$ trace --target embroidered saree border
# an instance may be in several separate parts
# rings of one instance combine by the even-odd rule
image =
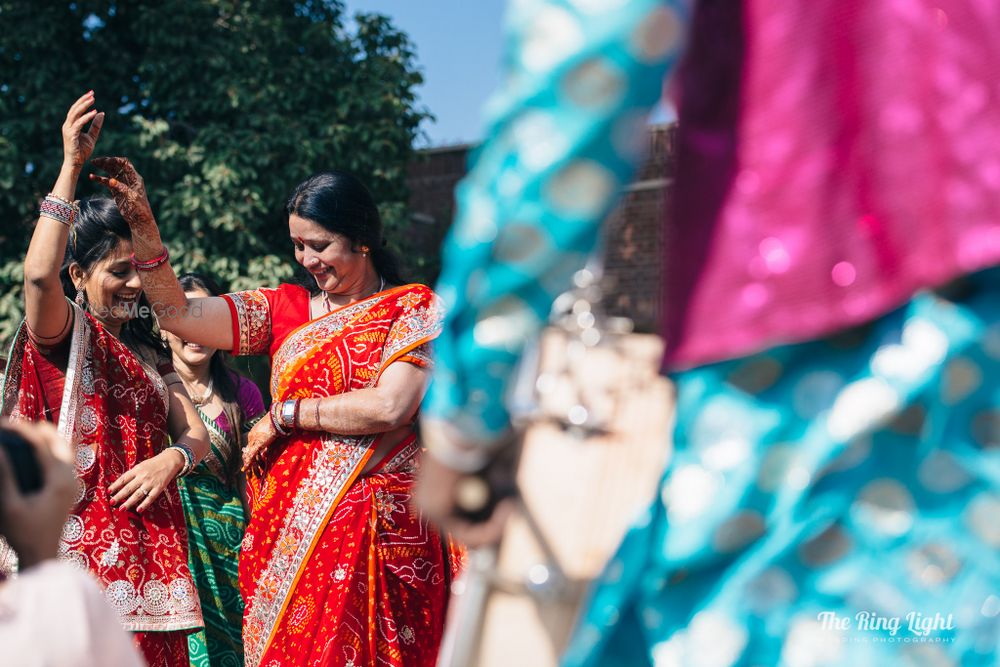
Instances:
[[[77,509],[79,499],[68,519],[59,543],[59,554],[61,558],[89,572],[101,583],[105,597],[118,614],[124,629],[135,632],[151,631],[162,632],[192,629],[202,625],[202,619],[193,582],[190,578],[162,566],[163,576],[153,574],[142,579],[140,585],[130,578],[108,579],[89,564],[98,556],[82,552],[79,544],[91,524],[86,523]],[[97,346],[95,325],[83,310],[71,302],[75,317],[70,336],[70,346],[63,390],[60,400],[60,413],[57,430],[77,451],[76,467],[79,478],[96,463],[90,445],[81,443],[92,436],[98,418],[86,400],[108,389],[95,389],[91,362]],[[11,349],[17,360],[14,373],[5,378],[5,395],[4,409],[17,418],[26,418],[17,408],[23,376],[23,361],[28,343],[26,327],[21,327]],[[137,539],[134,535],[135,526],[130,525],[123,530],[132,536],[125,539],[122,534],[112,534],[109,544],[104,536],[110,526],[103,527],[100,539],[107,546],[100,558],[100,568],[108,567],[122,556],[122,539],[130,544]],[[165,387],[157,372],[136,355],[132,355],[147,380],[154,385],[155,391],[167,410]],[[149,555],[148,560],[157,561],[155,555]],[[155,550],[162,542],[149,547]]]
[[[232,331],[234,344],[232,352],[233,356],[260,354],[266,352],[271,338],[271,327],[270,306],[263,289],[254,290],[221,295],[230,305]]]
[[[343,497],[374,452],[374,446],[381,434],[360,437],[321,438],[322,447],[315,450],[312,463],[305,479],[298,489],[274,545],[270,560],[257,581],[255,597],[245,619],[244,644],[247,667],[258,667],[271,642],[300,577],[303,565],[312,553],[321,534]],[[376,300],[377,296],[332,312],[293,331],[275,354],[272,366],[272,378],[295,372],[288,364],[303,358],[312,346],[327,343],[346,326],[399,291],[412,285],[394,289]],[[422,300],[411,292],[402,296],[403,311],[390,327],[378,371],[366,386],[373,386],[386,368],[401,356],[436,336],[441,327],[441,311],[438,299],[432,293],[428,307],[413,308]],[[415,441],[394,456],[392,463],[400,466],[420,448]],[[273,396],[277,397],[280,384],[272,379]],[[309,331],[315,325],[321,326],[320,331]],[[397,325],[402,325],[402,331],[397,331]]]
[[[282,395],[283,386],[280,380],[284,377],[293,377],[308,360],[311,349],[327,342],[377,303],[370,298],[328,313],[297,328],[288,335],[275,353],[273,359],[270,389],[274,399]]]
[[[292,510],[287,513],[269,562],[257,582],[256,592],[245,619],[244,643],[246,664],[250,667],[259,665],[301,574],[302,565],[307,561],[315,547],[316,540],[346,492],[372,454],[372,444],[377,438],[373,436],[336,440],[328,437],[321,440],[323,447],[316,449],[308,475],[296,492]]]
[[[16,407],[19,387],[19,379],[22,371],[23,355],[23,347],[27,336],[25,323],[22,319],[9,348],[7,356],[7,365],[4,371],[2,390],[0,394],[0,414],[9,418]],[[17,381],[13,380],[16,376]]]
[[[195,406],[200,419],[205,425],[210,437],[211,451],[199,465],[204,465],[208,471],[221,481],[228,484],[229,476],[226,472],[228,468],[229,455],[234,455],[239,448],[238,444],[234,445],[228,434],[226,434],[213,418],[209,418],[203,411],[200,406]]]

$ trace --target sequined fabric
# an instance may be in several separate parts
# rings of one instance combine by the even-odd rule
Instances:
[[[778,0],[749,0],[739,3],[706,0],[699,8],[688,55],[680,73],[679,166],[674,209],[666,221],[665,261],[667,284],[664,307],[669,364],[679,368],[752,353],[770,345],[811,339],[876,317],[903,303],[916,291],[1000,262],[1000,164],[995,147],[1000,144],[1000,4],[965,0],[819,0],[801,3]]]
[[[1000,373],[1000,268],[976,275],[948,296],[926,292],[875,322],[825,339],[783,347],[678,373],[675,452],[655,500],[628,535],[595,590],[564,663],[565,667],[781,665],[785,667],[927,665],[974,667],[997,664],[1000,629]]]

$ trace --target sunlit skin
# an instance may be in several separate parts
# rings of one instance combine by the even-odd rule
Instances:
[[[326,293],[326,298],[332,306],[343,306],[374,293],[380,286],[380,280],[369,257],[359,247],[352,247],[351,241],[343,235],[329,231],[311,220],[291,214],[288,223],[296,261],[302,265],[312,276],[320,290]],[[323,296],[319,295],[318,300],[322,302]]]
[[[194,397],[204,396],[210,383],[210,363],[217,349],[187,341],[169,332],[162,332],[170,349],[175,370],[181,378],[190,395]],[[214,418],[222,411],[222,406],[215,393],[201,408],[207,417]],[[185,295],[188,299],[209,297],[213,295],[202,289],[185,290]]]
[[[375,269],[368,253],[362,247],[354,247],[346,236],[329,231],[311,220],[292,214],[289,218],[289,231],[296,259],[313,277],[322,293],[312,298],[310,305],[312,318],[326,314],[329,305],[335,308],[366,298],[384,286]],[[268,418],[258,422],[249,434],[247,451],[250,455],[266,447],[278,436]],[[408,431],[404,424],[400,428],[388,429],[371,461],[376,461],[395,446]],[[393,369],[392,376],[397,372],[423,373],[415,368],[405,370]],[[303,407],[315,408],[314,398],[303,402]],[[315,430],[322,430],[321,424],[308,424]],[[384,389],[385,377],[381,383]]]
[[[333,396],[303,398],[300,405],[299,429],[349,435],[382,434],[368,466],[373,466],[411,431],[413,419],[427,384],[427,369],[408,363],[390,364],[380,376],[376,385]],[[395,287],[384,282],[376,271],[371,253],[361,244],[353,244],[343,235],[328,231],[316,222],[297,215],[290,215],[288,223],[290,240],[296,259],[312,276],[321,292],[310,299],[310,319],[321,317],[330,311],[370,297],[381,290]],[[161,330],[171,332],[187,341],[197,341],[207,347],[232,350],[234,337],[229,307],[221,297],[191,298],[185,295],[170,264],[166,261],[160,267],[142,272],[145,291],[156,310]],[[95,181],[108,186],[118,199],[133,204],[124,207],[123,214],[135,237],[142,240],[145,250],[137,249],[137,256],[144,261],[157,257],[163,252],[163,245],[147,202],[141,178],[127,159],[115,158],[102,162],[111,177],[94,177]],[[250,431],[243,454],[244,464],[249,465],[278,437],[270,419],[262,419]]]
[[[70,277],[77,289],[84,288],[89,311],[112,335],[119,337],[122,326],[134,315],[142,291],[140,277],[130,261],[132,250],[131,242],[126,239],[121,239],[116,247],[111,250],[107,256],[96,262],[85,272],[77,263],[70,266]]]

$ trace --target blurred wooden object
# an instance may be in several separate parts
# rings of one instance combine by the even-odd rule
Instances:
[[[537,375],[533,373],[535,410],[524,438],[517,475],[521,508],[508,524],[499,548],[471,551],[467,573],[453,586],[454,595],[439,667],[554,667],[569,638],[591,580],[598,576],[615,550],[629,524],[652,500],[669,452],[669,433],[672,417],[672,396],[669,382],[658,373],[663,341],[654,335],[624,334],[609,336],[599,344],[584,345],[575,333],[551,326],[541,340]]]

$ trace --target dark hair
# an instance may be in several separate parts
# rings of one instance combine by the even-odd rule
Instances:
[[[368,246],[376,273],[389,284],[401,285],[406,283],[400,273],[398,260],[388,248],[383,235],[382,221],[373,197],[361,181],[347,172],[333,170],[314,175],[296,187],[286,205],[286,216],[294,214],[318,224],[327,230],[347,237],[351,242],[353,251],[360,251],[360,246]],[[319,290],[311,280],[310,288],[315,291]]]
[[[78,292],[69,274],[69,267],[75,262],[87,273],[94,265],[108,256],[122,240],[131,240],[131,231],[112,199],[95,197],[79,201],[80,212],[70,231],[63,264],[59,274],[65,295],[73,300]],[[121,341],[134,351],[146,346],[159,356],[168,356],[168,350],[157,332],[149,303],[143,292],[139,294],[140,315],[125,322],[121,330]]]
[[[239,404],[238,387],[234,377],[235,372],[228,365],[225,352],[216,350],[210,361],[209,372],[214,389],[225,403],[234,404],[241,423],[243,419],[242,409]],[[204,290],[212,296],[221,296],[225,291],[213,278],[205,274],[196,272],[183,273],[179,278],[180,285],[184,291],[196,289]],[[234,432],[238,435],[240,423],[230,424]]]

